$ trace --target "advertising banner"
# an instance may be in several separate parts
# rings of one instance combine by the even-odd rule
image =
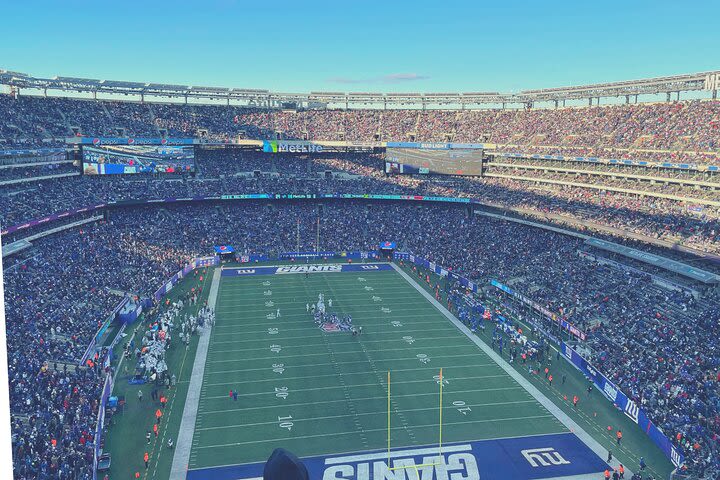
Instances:
[[[586,339],[586,334],[569,322],[568,322],[538,303],[520,293],[501,283],[493,279],[489,283],[493,286],[517,299],[522,303],[530,307],[550,320],[560,325],[564,329],[579,339],[583,341]]]
[[[684,455],[672,443],[650,420],[642,409],[632,400],[628,397],[615,385],[611,382],[596,368],[572,348],[563,342],[561,346],[563,357],[589,378],[603,395],[628,417],[638,425],[663,452],[675,467],[680,467],[684,462]]]
[[[211,257],[204,257],[196,258],[164,283],[153,295],[154,300],[158,302],[183,278],[194,269],[218,265],[219,263],[219,259],[216,255]]]
[[[276,140],[263,140],[263,152],[270,153],[319,153],[323,151],[323,146],[312,142],[306,141]]]
[[[193,145],[196,141],[191,138],[172,138],[122,137],[70,137],[65,142],[70,144],[91,145],[173,145]]]

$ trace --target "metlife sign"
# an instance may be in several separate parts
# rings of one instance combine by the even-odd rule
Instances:
[[[437,445],[411,447],[391,451],[383,450],[355,453],[302,458],[311,480],[518,480],[551,479],[561,477],[600,478],[607,465],[604,461],[573,434],[569,433],[444,444],[440,450]],[[262,480],[264,461],[259,463],[192,470],[188,471],[187,480]]]
[[[268,140],[263,140],[263,151],[267,153],[319,153],[323,151],[323,146],[321,145],[306,141],[290,141]]]

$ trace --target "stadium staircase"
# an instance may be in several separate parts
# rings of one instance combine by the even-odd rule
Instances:
[[[107,118],[109,123],[107,124],[112,126],[112,128],[117,128],[114,124],[114,120],[111,115],[106,106],[106,102],[100,101],[102,102],[98,102],[102,108],[103,111]]]
[[[62,120],[61,124],[65,131],[67,136],[72,136],[72,129],[71,129],[67,118],[64,111],[60,108],[59,108],[54,109],[54,110]]]

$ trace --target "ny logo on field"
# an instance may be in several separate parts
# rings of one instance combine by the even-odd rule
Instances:
[[[625,414],[637,424],[638,422],[639,408],[635,402],[629,399],[628,398],[624,411]]]
[[[528,449],[520,451],[521,453],[534,469],[539,466],[545,467],[570,464],[570,462],[563,458],[561,454],[551,447],[546,448]]]

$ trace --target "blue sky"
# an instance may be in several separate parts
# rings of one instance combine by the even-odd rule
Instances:
[[[0,67],[40,76],[62,75],[106,79],[270,89],[288,92],[325,91],[507,91],[649,77],[718,69],[720,2],[697,0],[686,2],[632,0],[595,2],[573,1],[383,1],[367,0],[358,2],[205,0],[200,2],[135,1],[111,2],[76,0],[6,0],[0,9]]]

